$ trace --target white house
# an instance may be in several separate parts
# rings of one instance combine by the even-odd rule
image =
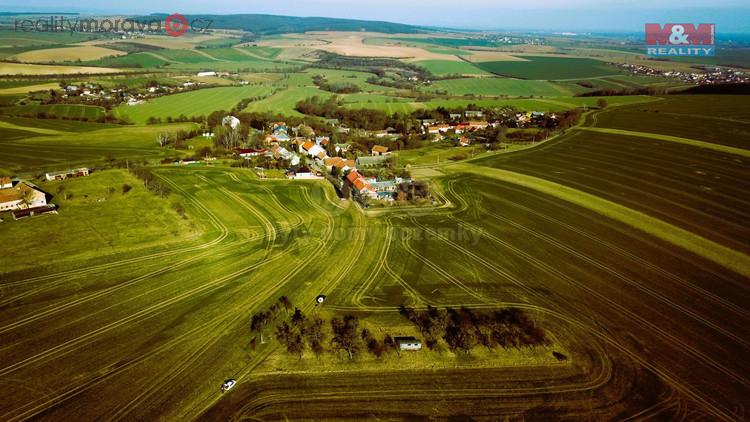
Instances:
[[[12,179],[9,177],[0,177],[0,189],[3,189],[12,188]]]
[[[239,119],[233,116],[229,115],[230,116],[225,116],[222,120],[222,125],[225,126],[230,126],[231,129],[236,129],[240,124],[241,123]]]
[[[89,168],[80,168],[78,169],[74,169],[56,172],[45,173],[45,177],[47,181],[60,180],[64,180],[68,178],[80,177],[84,177],[89,175]]]
[[[197,75],[199,77],[215,76],[218,74],[214,71],[204,71],[202,72],[198,72]]]
[[[15,186],[10,188],[0,189],[0,211],[10,211],[22,209],[42,207],[47,205],[46,196],[43,192],[32,186],[24,182],[20,182]]]
[[[398,345],[400,350],[413,351],[417,351],[421,349],[422,345],[421,341],[413,337],[395,337],[394,340]]]
[[[307,167],[304,166],[299,168],[296,172],[290,172],[289,178],[294,179],[322,179],[314,173]]]

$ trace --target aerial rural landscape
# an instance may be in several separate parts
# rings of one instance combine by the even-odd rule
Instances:
[[[652,35],[650,22],[670,23],[669,15],[610,31],[591,26],[544,25],[546,13],[472,28],[468,20],[449,25],[426,12],[419,21],[375,12],[378,1],[359,12],[323,7],[317,12],[258,14],[241,7],[234,12],[157,13],[152,4],[135,1],[144,11],[66,11],[57,4],[5,2],[0,21],[0,421],[365,420],[453,421],[566,420],[750,420],[750,105],[750,27],[730,24],[750,15],[746,5],[727,1],[727,20],[710,27],[696,10],[686,33],[704,40],[693,49],[657,50],[685,34],[684,23]],[[436,0],[434,9],[456,14],[461,6]]]

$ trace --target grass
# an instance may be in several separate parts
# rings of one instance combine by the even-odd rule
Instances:
[[[522,56],[527,61],[505,61],[483,62],[475,64],[481,69],[494,74],[522,79],[543,80],[553,80],[578,79],[618,74],[619,70],[595,59],[571,57]]]
[[[189,237],[194,231],[188,221],[180,219],[168,201],[159,200],[155,195],[145,189],[139,180],[122,169],[91,173],[89,177],[53,182],[40,183],[40,187],[53,196],[51,201],[59,207],[59,214],[55,216],[46,216],[37,220],[10,221],[3,224],[3,238],[24,238],[25,249],[15,248],[4,253],[0,265],[6,268],[31,268],[41,262],[46,263],[63,260],[69,257],[102,259],[108,255],[157,244],[162,245],[178,241]],[[49,248],[49,244],[66,244],[66,249]],[[125,183],[133,189],[123,195],[122,188]],[[114,194],[109,192],[109,188],[115,188]],[[35,254],[28,254],[27,250],[34,250]],[[70,195],[70,199],[65,199],[66,195]]]
[[[301,114],[295,110],[296,103],[302,99],[315,96],[325,97],[333,95],[313,87],[296,87],[283,90],[267,98],[260,101],[250,103],[245,110],[250,111],[255,111],[264,112],[269,110],[286,115],[300,116]]]
[[[165,119],[169,117],[177,117],[183,115],[189,117],[202,115],[206,116],[216,110],[229,110],[238,104],[242,99],[266,95],[272,91],[270,87],[262,86],[246,86],[242,87],[229,87],[209,88],[183,93],[165,96],[150,100],[144,104],[133,106],[121,105],[114,109],[116,115],[128,119],[138,124],[146,123],[150,117]]]

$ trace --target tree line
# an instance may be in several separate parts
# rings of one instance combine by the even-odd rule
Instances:
[[[133,166],[129,168],[130,173],[139,178],[147,189],[161,198],[165,198],[170,195],[171,191],[170,187],[156,177],[148,168]]]
[[[475,346],[485,346],[489,351],[497,347],[506,348],[514,348],[531,347],[550,344],[545,332],[523,310],[516,308],[511,308],[496,310],[489,312],[478,311],[463,307],[456,309],[448,307],[443,312],[429,305],[422,311],[402,305],[399,310],[400,314],[415,325],[425,339],[425,346],[431,350],[440,350],[442,340],[450,351],[469,354]]]
[[[301,359],[306,351],[311,351],[317,358],[327,351],[335,355],[343,355],[351,360],[365,350],[377,358],[389,353],[399,353],[399,347],[391,335],[385,334],[382,338],[378,338],[367,328],[361,328],[359,319],[351,314],[333,318],[327,322],[317,314],[306,315],[298,308],[293,306],[287,296],[282,296],[268,308],[253,315],[250,322],[250,330],[256,337],[250,342],[253,348],[258,347],[258,340],[262,344],[269,340],[269,332],[273,333],[272,338],[285,348],[286,352]]]

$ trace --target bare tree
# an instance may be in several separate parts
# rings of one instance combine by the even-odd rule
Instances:
[[[159,144],[160,148],[164,148],[169,142],[169,134],[166,132],[161,132],[157,137],[157,143]]]
[[[359,322],[356,316],[346,315],[342,319],[336,318],[331,319],[331,326],[333,331],[332,346],[337,350],[343,350],[347,352],[350,360],[353,359],[354,355],[361,349],[361,342],[358,334],[358,326]]]

